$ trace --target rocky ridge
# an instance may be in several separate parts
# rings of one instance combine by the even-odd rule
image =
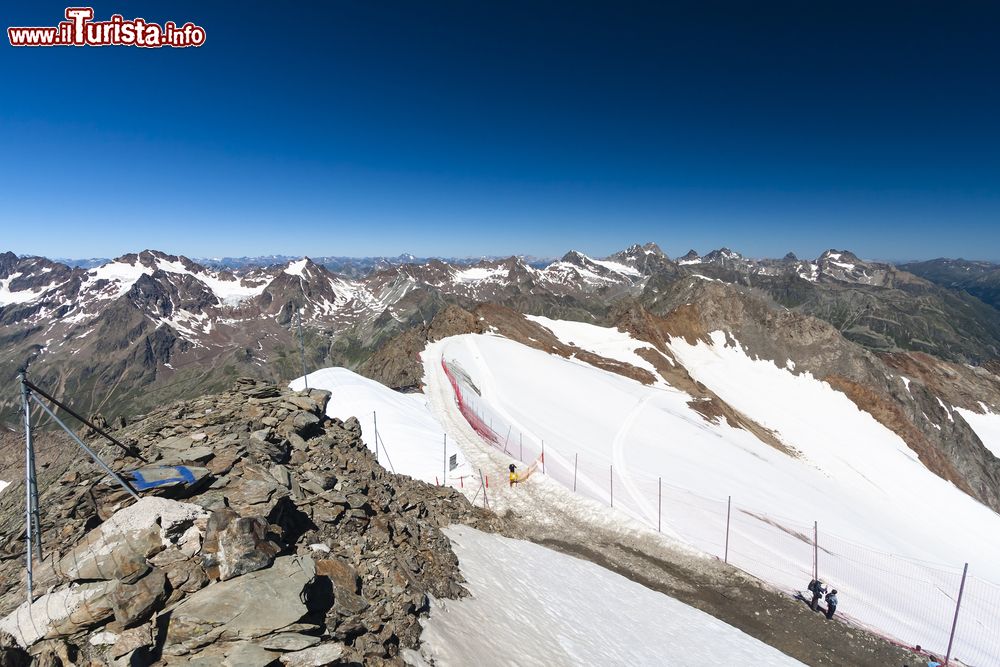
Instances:
[[[135,445],[144,461],[104,448],[116,471],[137,479],[167,480],[137,502],[71,451],[44,460],[40,483],[45,560],[36,564],[34,604],[25,605],[24,552],[19,483],[0,496],[0,627],[42,664],[124,665],[129,664],[253,665],[402,664],[401,650],[416,647],[430,596],[456,597],[464,594],[456,559],[440,527],[459,521],[488,531],[502,527],[496,516],[474,508],[455,490],[435,487],[383,470],[363,444],[358,421],[326,418],[327,391],[293,392],[251,380],[239,380],[231,391],[164,407],[114,433],[123,442]],[[0,655],[9,665],[26,656],[8,640]]]
[[[95,268],[74,268],[42,258],[0,254],[0,343],[8,352],[0,361],[0,378],[12,378],[25,365],[43,386],[58,387],[74,398],[77,410],[117,416],[227,387],[237,377],[246,375],[281,383],[302,374],[298,335],[300,319],[306,367],[341,366],[357,369],[389,340],[415,326],[427,326],[438,312],[451,305],[471,310],[483,303],[502,305],[522,313],[607,324],[617,303],[677,282],[716,281],[761,291],[786,308],[826,320],[851,340],[877,352],[923,352],[953,362],[987,365],[1000,356],[1000,312],[958,288],[942,287],[886,263],[864,261],[845,250],[828,250],[815,260],[747,258],[728,248],[671,259],[656,244],[635,245],[600,260],[572,250],[556,261],[540,264],[522,256],[457,262],[404,256],[370,265],[369,270],[335,273],[321,262],[303,258],[271,266],[203,264],[153,250],[125,255]],[[12,421],[16,401],[0,396],[0,421]]]

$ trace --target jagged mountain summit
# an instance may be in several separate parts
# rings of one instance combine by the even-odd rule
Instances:
[[[886,263],[867,262],[844,250],[828,250],[815,260],[748,258],[726,247],[700,255],[693,250],[675,262],[651,242],[598,259],[574,250],[540,266],[526,257],[486,258],[469,263],[401,256],[365,272],[339,273],[306,256],[267,266],[208,265],[151,249],[126,255],[92,268],[72,267],[42,258],[0,254],[0,336],[6,352],[0,362],[0,374],[11,379],[25,365],[39,381],[73,394],[84,408],[114,414],[151,407],[162,401],[225,387],[236,375],[253,375],[275,381],[302,373],[297,332],[301,320],[307,368],[333,364],[358,368],[390,337],[427,322],[448,303],[471,309],[480,303],[497,303],[524,313],[599,323],[606,322],[620,301],[662,295],[668,286],[686,279],[724,282],[730,289],[762,291],[779,305],[824,319],[855,341],[877,351],[916,350],[950,360],[984,364],[1000,356],[1000,312],[961,290],[940,286]],[[0,413],[9,418],[15,403],[9,397],[0,402]]]

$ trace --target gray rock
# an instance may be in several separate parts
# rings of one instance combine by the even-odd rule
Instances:
[[[165,663],[169,666],[200,667],[266,667],[277,663],[278,653],[270,651],[250,641],[237,641],[213,644],[195,653],[177,657],[167,656]]]
[[[221,664],[225,667],[266,667],[272,664],[278,656],[276,652],[268,650],[258,645],[248,642],[238,642],[229,647]]]
[[[306,412],[298,412],[293,418],[292,424],[295,432],[302,437],[307,438],[315,432],[321,420],[316,415]]]
[[[310,413],[319,414],[321,413],[320,407],[316,401],[310,397],[304,396],[289,396],[286,400],[299,409],[304,410]]]
[[[167,628],[166,641],[167,645],[183,643],[191,647],[201,646],[216,640],[252,639],[269,634],[299,621],[308,612],[304,594],[315,578],[315,566],[311,557],[287,556],[275,560],[272,567],[212,585],[191,595],[173,611]]]
[[[52,574],[58,580],[66,581],[111,580],[136,581],[150,570],[146,559],[163,549],[159,526],[154,525],[139,530],[127,532],[113,532],[100,527],[92,531],[70,551],[52,566]],[[47,572],[40,577],[41,585],[46,585],[49,580]]]
[[[287,667],[322,667],[333,663],[340,659],[344,653],[345,645],[338,643],[326,643],[299,651],[285,654],[280,657],[281,664]]]
[[[69,636],[102,624],[114,615],[108,594],[116,582],[100,581],[58,590],[40,597],[28,607],[26,602],[0,621],[0,630],[13,636],[20,645],[29,647],[42,640]]]
[[[134,584],[117,582],[110,592],[110,597],[116,621],[126,628],[136,625],[148,619],[156,609],[161,608],[169,593],[169,587],[166,575],[160,569],[154,569],[148,574]]]
[[[120,658],[140,649],[148,647],[153,644],[153,639],[150,625],[143,625],[138,627],[132,628],[121,632],[109,652],[113,658]]]
[[[278,483],[287,488],[292,487],[292,480],[288,469],[282,465],[273,465],[270,470],[271,474]]]
[[[328,577],[333,584],[334,594],[334,610],[342,616],[347,616],[361,612],[370,605],[358,594],[360,590],[360,579],[355,569],[347,561],[340,559],[319,560],[316,564],[316,572],[318,576]]]
[[[173,436],[160,441],[157,445],[160,449],[173,450],[182,450],[190,448],[195,442],[194,438],[187,436]]]
[[[222,509],[213,513],[209,520],[205,542],[202,550],[205,569],[211,578],[225,580],[269,567],[280,549],[278,545],[267,539],[269,523],[261,517],[241,517],[230,509]]]
[[[321,641],[320,637],[292,632],[285,632],[261,639],[259,643],[262,647],[273,650],[288,651],[298,651],[316,645]]]

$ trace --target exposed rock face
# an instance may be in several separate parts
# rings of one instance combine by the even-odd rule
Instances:
[[[385,472],[364,446],[357,420],[343,422],[325,417],[328,392],[297,393],[248,380],[238,382],[231,392],[165,407],[131,424],[117,436],[136,446],[146,461],[113,457],[119,450],[103,452],[121,472],[170,464],[184,471],[187,480],[151,488],[138,504],[93,467],[65,455],[47,462],[41,491],[45,561],[36,565],[35,593],[48,590],[29,607],[24,603],[23,540],[16,504],[0,505],[0,626],[22,645],[39,654],[43,642],[52,641],[51,655],[61,651],[110,664],[318,665],[336,661],[401,665],[400,649],[418,645],[420,616],[428,611],[428,595],[452,597],[464,594],[455,556],[439,527],[458,521],[488,529],[502,526],[496,516],[472,507],[459,493]],[[0,656],[14,661],[20,652],[0,648]]]
[[[176,650],[175,645],[180,644],[183,649],[197,648],[218,640],[255,639],[289,627],[303,618],[309,610],[306,604],[306,592],[315,582],[315,563],[310,557],[286,556],[276,560],[271,567],[207,587],[193,594],[171,612],[166,635],[167,651]]]
[[[988,403],[1000,401],[1000,380],[986,369],[974,369],[937,360],[928,355],[908,353],[878,355],[850,340],[828,322],[780,307],[759,292],[707,281],[680,282],[648,292],[639,303],[622,303],[615,313],[615,323],[669,355],[666,343],[670,337],[682,337],[691,343],[706,339],[709,332],[721,330],[744,346],[751,354],[785,368],[789,360],[795,363],[795,372],[807,372],[831,384],[885,426],[900,436],[930,470],[995,510],[1000,512],[1000,461],[989,452],[961,416],[940,406],[941,396],[955,405],[982,411],[978,405],[972,408],[973,396]],[[913,380],[906,384],[898,376]]]
[[[266,538],[270,526],[263,517],[241,517],[231,509],[223,508],[214,512],[209,520],[205,542],[203,546],[204,564],[207,575],[213,579],[226,580],[270,566],[280,549],[278,545]]]

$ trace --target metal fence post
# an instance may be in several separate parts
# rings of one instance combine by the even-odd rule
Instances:
[[[483,482],[484,503],[484,507],[487,508],[489,507],[488,500],[488,479],[483,473],[481,467],[479,470],[481,478]]]
[[[819,580],[818,567],[818,521],[814,521],[814,533],[813,552],[814,550],[813,559],[813,580]]]
[[[661,532],[662,518],[662,477],[658,477],[658,519],[657,526],[658,532]]]
[[[965,563],[961,582],[957,600],[955,612],[951,629],[945,662],[945,667],[949,666],[957,624],[961,604],[968,570],[968,563]]]
[[[375,436],[376,452],[376,462],[379,463],[379,444],[378,440],[377,417],[377,413],[373,410],[373,420]]]
[[[447,474],[447,434],[445,433],[443,437],[443,470],[442,485],[446,486]]]
[[[541,458],[543,474],[545,474],[545,459],[544,452],[545,454],[544,445],[544,439],[542,439],[541,442]]]

